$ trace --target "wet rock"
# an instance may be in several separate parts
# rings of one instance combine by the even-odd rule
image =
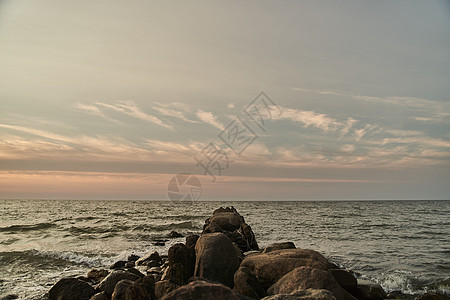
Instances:
[[[92,280],[96,282],[99,282],[103,280],[109,273],[109,271],[105,269],[92,269],[87,273],[87,277]]]
[[[128,256],[127,260],[130,262],[136,262],[140,257],[140,256],[133,254],[132,254]]]
[[[170,238],[176,238],[183,237],[183,235],[175,231],[171,231],[169,235]]]
[[[125,266],[127,262],[128,261],[118,261],[116,262],[110,266],[110,269],[120,269],[125,268]]]
[[[115,270],[102,280],[97,287],[98,291],[104,291],[107,296],[111,297],[114,291],[115,286],[119,281],[124,280],[124,279],[133,281],[137,280],[141,277],[137,275],[126,271],[120,270]]]
[[[109,299],[104,292],[100,292],[102,293],[98,293],[94,295],[89,299],[91,300],[109,300]]]
[[[173,291],[179,287],[179,286],[169,280],[163,280],[155,283],[155,293],[156,299],[160,299],[165,295]]]
[[[219,300],[239,300],[239,298],[235,295],[231,289],[223,285],[218,283],[214,283],[206,282],[201,280],[197,280],[181,287],[169,293],[162,298],[162,300],[176,300],[180,299],[195,300],[208,300],[212,299]]]
[[[266,246],[262,252],[262,253],[266,253],[277,250],[288,249],[295,249],[296,247],[294,243],[292,242],[281,242],[279,243],[274,243],[267,246]]]
[[[233,290],[237,293],[247,296],[252,298],[259,299],[266,296],[266,292],[259,282],[255,275],[251,271],[251,270],[245,267],[240,267],[234,275],[234,286]]]
[[[114,291],[112,295],[111,300],[149,300],[151,299],[144,288],[143,288],[141,284],[125,279],[118,282],[115,287]]]
[[[245,223],[244,218],[238,213],[234,207],[221,208],[221,207],[213,212],[213,216],[207,219],[204,225],[202,234],[222,232],[229,237],[231,241],[236,243],[242,251],[257,250],[259,249],[254,234],[249,225]]]
[[[269,288],[267,292],[269,295],[280,294],[288,294],[299,290],[316,289],[325,289],[330,291],[335,296],[336,300],[350,300],[352,299],[357,300],[353,296],[340,286],[331,274],[327,271],[303,266],[295,269],[285,275]]]
[[[191,234],[193,235],[188,235],[186,238],[186,244],[185,242],[186,247],[191,248],[195,248],[195,245],[200,236],[195,234]]]
[[[261,299],[264,300],[337,300],[334,296],[330,291],[322,289],[309,289],[305,290],[302,290],[294,292],[290,294],[280,294],[269,296]]]
[[[144,265],[148,266],[152,260],[158,262],[158,267],[161,262],[161,258],[158,252],[157,251],[153,251],[155,252],[148,253],[142,257],[138,259],[135,263],[138,267],[140,265]]]
[[[328,265],[327,260],[322,255],[315,251],[303,249],[285,249],[281,250],[277,250],[262,254],[255,254],[247,256],[242,262],[241,265],[249,268],[257,277],[264,289],[267,289],[285,275],[297,267],[306,266],[312,267],[318,269],[326,270]]]
[[[222,283],[229,287],[233,288],[233,277],[239,266],[239,258],[231,241],[223,233],[209,233],[207,234],[203,234],[198,240],[195,247],[196,261],[194,275],[199,277],[203,277],[215,281]]]
[[[421,295],[415,298],[415,300],[450,300],[450,296],[438,293],[426,293],[428,294]]]
[[[350,272],[340,269],[332,269],[328,270],[335,279],[339,284],[341,286],[346,290],[352,294],[355,294],[357,291],[357,279]]]
[[[48,295],[49,300],[62,300],[60,299],[69,300],[79,300],[88,299],[96,293],[93,287],[87,283],[79,279],[73,278],[64,278],[60,280],[49,290]]]
[[[383,289],[379,284],[366,280],[362,280],[358,279],[357,281],[358,285],[358,290],[356,294],[355,294],[358,299],[369,300],[381,300],[386,298],[387,296],[386,292]]]

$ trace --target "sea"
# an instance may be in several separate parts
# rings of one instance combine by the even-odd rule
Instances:
[[[168,248],[175,243],[184,242],[184,238],[169,238],[169,233],[174,230],[184,235],[201,233],[203,222],[219,207],[234,206],[252,228],[261,248],[273,242],[292,241],[299,248],[316,250],[333,262],[354,272],[359,277],[376,281],[387,291],[401,291],[408,294],[417,294],[434,291],[450,294],[450,201],[291,201],[287,202],[271,201],[226,201],[214,202],[202,201],[191,203],[160,201],[36,200],[0,200],[0,295],[17,295],[19,299],[41,299],[54,283],[63,277],[77,275],[85,275],[92,268],[108,267],[116,261],[125,259],[131,254],[143,255],[156,250],[161,254],[167,253]]]

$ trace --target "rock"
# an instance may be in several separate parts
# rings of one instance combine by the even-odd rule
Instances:
[[[294,292],[290,294],[279,294],[265,297],[260,300],[336,300],[336,299],[333,294],[329,291],[324,289],[309,289],[305,290],[302,290]]]
[[[344,300],[357,299],[341,287],[330,273],[326,271],[309,267],[302,266],[295,269],[285,275],[269,288],[267,292],[269,295],[280,294],[288,294],[299,290],[314,289],[325,289],[330,291],[335,296],[336,300]]]
[[[239,300],[239,298],[235,295],[231,289],[223,285],[218,283],[214,283],[206,282],[201,280],[197,280],[181,287],[169,293],[162,298],[162,300],[177,300],[181,299],[186,300],[212,300],[210,299],[219,300]]]
[[[331,269],[329,270],[328,270],[335,279],[339,284],[339,285],[352,294],[355,294],[357,291],[357,279],[350,272],[340,269]]]
[[[118,261],[116,262],[110,266],[110,269],[120,269],[125,268],[125,266],[127,262],[128,261]]]
[[[138,259],[135,263],[137,266],[142,265],[147,265],[152,264],[151,261],[155,261],[158,262],[158,267],[161,262],[161,258],[158,252],[154,251],[156,252],[149,253]]]
[[[190,251],[184,244],[179,243],[174,245],[169,248],[168,253],[168,260],[169,264],[168,268],[168,276],[171,281],[179,285],[186,284],[189,278],[193,275],[192,268],[193,263]]]
[[[109,273],[109,271],[104,269],[92,269],[87,273],[87,277],[92,280],[96,282],[99,282],[103,280]]]
[[[383,289],[380,285],[376,283],[371,281],[358,279],[357,282],[358,286],[358,290],[356,294],[355,294],[357,298],[367,300],[381,300],[386,298],[387,296],[386,292]]]
[[[239,258],[231,241],[223,233],[210,233],[206,234],[203,234],[198,240],[195,247],[196,261],[194,275],[222,283],[231,288],[233,287],[233,277],[239,266]]]
[[[115,287],[114,291],[112,295],[111,300],[150,300],[150,297],[142,286],[138,283],[126,279],[118,282]]]
[[[120,270],[115,270],[102,280],[96,288],[100,291],[104,291],[107,296],[110,297],[112,296],[115,287],[118,282],[125,279],[129,280],[134,281],[140,278],[138,275],[126,271]]]
[[[414,300],[450,300],[450,296],[438,293],[426,293],[428,294],[421,295],[415,298]]]
[[[236,243],[232,242],[233,245],[239,258],[240,262],[244,259],[244,257],[243,253],[239,247]]]
[[[186,238],[186,244],[185,242],[186,247],[191,248],[195,248],[195,245],[200,236],[199,235],[191,234],[193,235],[188,235]]]
[[[155,283],[155,293],[156,299],[160,299],[165,295],[178,288],[179,286],[169,280],[162,280],[164,281],[159,281]]]
[[[307,266],[319,269],[326,270],[328,265],[327,260],[322,255],[315,251],[303,249],[285,249],[281,250],[277,250],[262,254],[255,254],[248,256],[242,261],[241,265],[249,268],[256,276],[263,287],[266,291],[270,286],[276,282],[282,277],[294,269],[301,266]]]
[[[134,268],[128,268],[126,271],[136,275],[142,278],[142,277],[146,276],[138,270]]]
[[[266,296],[266,292],[259,282],[255,275],[251,271],[251,270],[245,267],[241,267],[234,273],[234,286],[233,290],[237,293],[253,298],[259,299]]]
[[[60,280],[49,290],[48,295],[49,300],[80,300],[84,299],[88,300],[96,293],[93,287],[87,283],[79,279],[73,278],[64,278]]]
[[[5,296],[2,296],[0,299],[1,300],[10,300],[17,299],[20,297],[17,295],[13,294],[9,294]]]
[[[94,295],[89,299],[91,300],[109,300],[109,299],[104,292],[100,292],[102,293],[98,293]]]
[[[229,237],[231,241],[236,243],[242,251],[257,250],[259,249],[254,234],[249,225],[245,223],[244,218],[238,213],[234,207],[221,208],[221,207],[213,212],[213,216],[207,219],[204,225],[202,234],[222,232]]]
[[[137,281],[145,290],[150,297],[151,299],[155,299],[155,277],[152,275],[147,275]]]
[[[183,237],[183,235],[175,231],[171,231],[169,235],[170,238],[176,238]]]
[[[160,273],[161,271],[161,267],[153,267],[148,269],[145,271],[148,273]]]
[[[278,243],[274,243],[267,246],[266,246],[262,252],[262,253],[266,253],[277,250],[288,249],[296,249],[295,244],[292,242],[282,242]]]
[[[127,260],[130,262],[136,262],[140,257],[140,256],[133,254],[132,254],[128,256]]]

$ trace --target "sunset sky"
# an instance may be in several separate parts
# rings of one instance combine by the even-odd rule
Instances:
[[[198,174],[203,186],[202,200],[220,200],[446,199],[450,198],[450,7],[449,1],[397,0],[393,1],[136,1],[0,0],[0,198],[117,199],[167,199],[167,184],[176,173]],[[239,156],[228,149],[229,167],[213,181],[195,161],[211,141],[221,144],[220,134],[237,117],[258,136]],[[263,91],[270,97],[273,114],[262,129],[243,111]]]

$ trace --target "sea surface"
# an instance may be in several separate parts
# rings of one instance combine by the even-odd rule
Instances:
[[[400,290],[406,293],[420,293],[437,290],[446,293],[450,293],[450,201],[395,201],[275,202],[197,202],[193,204],[147,201],[91,201],[69,200],[0,200],[0,295],[16,294],[21,299],[41,299],[51,286],[64,276],[84,275],[92,268],[105,267],[133,253],[140,255],[156,250],[164,254],[170,246],[179,242],[184,242],[184,238],[167,238],[172,229],[183,234],[200,233],[205,219],[209,217],[215,208],[233,205],[253,229],[260,247],[279,241],[293,241],[298,248],[306,248],[318,251],[332,261],[344,267],[355,271],[362,277],[376,281],[389,291]],[[155,246],[156,241],[165,241],[165,246]]]

